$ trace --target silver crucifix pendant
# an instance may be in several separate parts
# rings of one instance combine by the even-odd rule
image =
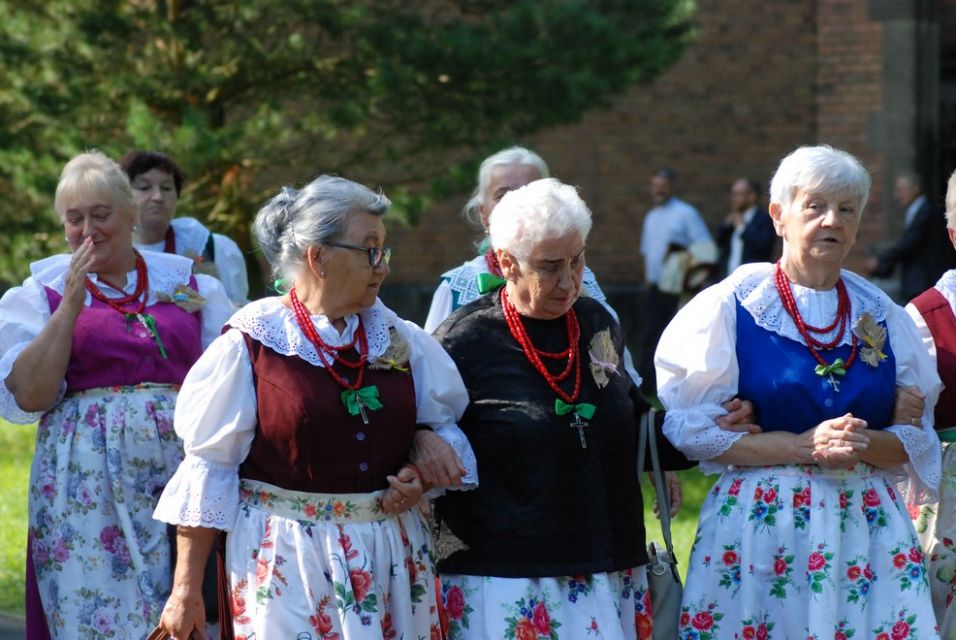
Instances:
[[[154,338],[155,336],[153,331],[149,324],[146,320],[142,313],[137,313],[136,318],[144,328],[147,334],[150,338]]]
[[[360,396],[356,396],[356,403],[359,409],[362,420],[365,425],[369,424],[367,415],[364,404]]]
[[[588,422],[582,419],[580,415],[576,412],[573,413],[573,419],[570,424],[571,427],[577,429],[582,449],[587,449],[587,445],[584,428],[588,426]]]
[[[828,375],[827,381],[831,386],[835,392],[839,392],[840,381],[834,377],[832,373]]]

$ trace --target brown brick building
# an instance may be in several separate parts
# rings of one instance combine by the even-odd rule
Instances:
[[[925,176],[931,197],[941,199],[941,184],[956,164],[956,0],[697,0],[697,37],[682,59],[651,85],[634,87],[607,108],[590,112],[577,124],[547,131],[522,142],[538,151],[548,161],[555,176],[579,186],[596,219],[588,247],[588,264],[596,272],[629,329],[641,298],[642,266],[638,252],[642,219],[649,207],[648,176],[659,165],[672,165],[680,174],[679,195],[698,207],[712,228],[725,216],[730,183],[738,176],[749,176],[766,183],[782,156],[801,144],[828,143],[856,154],[873,174],[873,190],[850,266],[857,268],[872,247],[897,233],[904,213],[892,202],[892,182],[898,172],[915,169]],[[407,318],[423,321],[431,291],[441,272],[472,255],[475,235],[458,213],[467,195],[429,210],[415,230],[391,227],[389,242],[396,251],[392,274],[382,296]]]

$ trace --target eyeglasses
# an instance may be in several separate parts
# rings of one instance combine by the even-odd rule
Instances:
[[[340,243],[326,242],[322,242],[327,246],[350,249],[352,250],[366,252],[368,256],[369,265],[373,268],[379,267],[383,262],[387,266],[390,262],[391,252],[391,248],[367,247]]]

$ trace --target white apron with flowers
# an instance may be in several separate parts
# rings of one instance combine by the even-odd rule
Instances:
[[[650,640],[653,630],[650,599],[645,566],[620,571],[594,574],[583,576],[527,579],[458,575],[441,575],[442,595],[450,640],[481,640],[496,638],[523,640],[599,638],[603,640]]]
[[[945,640],[956,640],[956,608],[953,603],[956,592],[956,445],[946,441],[943,445],[943,471],[938,502],[913,511],[916,530],[927,556],[928,576],[941,637]]]

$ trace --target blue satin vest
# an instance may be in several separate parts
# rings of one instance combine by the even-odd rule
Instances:
[[[801,433],[825,420],[849,413],[866,421],[871,429],[881,429],[889,425],[893,410],[896,381],[895,357],[888,339],[883,351],[887,356],[875,368],[863,362],[859,355],[844,376],[835,376],[840,391],[835,390],[826,377],[817,375],[814,370],[818,363],[805,345],[758,327],[750,313],[736,300],[737,333],[736,352],[740,372],[738,395],[755,405],[758,424],[766,431],[786,431]],[[827,364],[839,357],[848,360],[851,350],[850,344],[820,352]]]

